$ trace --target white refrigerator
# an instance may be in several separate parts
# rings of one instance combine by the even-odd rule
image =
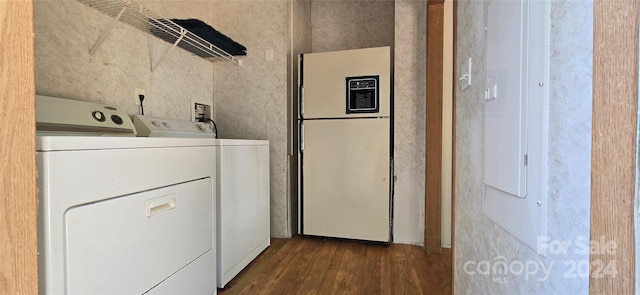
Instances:
[[[392,241],[392,216],[391,212],[392,196],[392,116],[390,47],[380,47],[341,51],[304,54],[300,57],[299,146],[299,230],[302,235],[342,238],[388,243]]]

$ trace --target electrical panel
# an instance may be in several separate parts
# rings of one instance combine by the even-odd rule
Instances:
[[[486,81],[484,93],[485,106],[483,136],[483,171],[484,189],[483,212],[491,219],[541,255],[545,255],[542,249],[537,249],[537,237],[546,236],[547,139],[549,39],[549,4],[544,1],[506,1],[494,0],[485,3],[486,61]]]

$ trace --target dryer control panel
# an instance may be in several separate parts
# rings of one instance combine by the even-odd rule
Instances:
[[[60,98],[40,95],[36,95],[36,128],[39,135],[65,135],[88,136],[136,136],[136,131],[131,121],[125,112],[113,106],[83,101]]]

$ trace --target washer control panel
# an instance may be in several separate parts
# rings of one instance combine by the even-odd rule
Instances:
[[[137,131],[138,136],[151,137],[190,137],[213,138],[215,137],[215,133],[206,123],[160,118],[138,115],[133,115],[132,117],[134,125]]]
[[[136,132],[132,122],[124,111],[112,106],[89,102],[40,95],[36,95],[36,130],[41,134],[57,135],[108,136],[135,136]]]

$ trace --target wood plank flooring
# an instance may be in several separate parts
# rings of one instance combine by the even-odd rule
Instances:
[[[435,294],[451,294],[451,251],[445,248],[441,254],[426,254],[420,246],[394,244],[387,246],[348,241],[305,237],[296,237],[292,239],[272,239],[269,247],[223,289],[218,289],[218,294],[224,295],[239,294]]]

